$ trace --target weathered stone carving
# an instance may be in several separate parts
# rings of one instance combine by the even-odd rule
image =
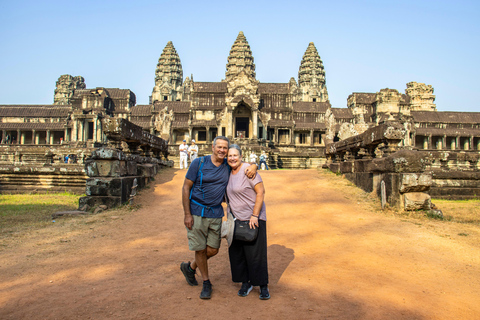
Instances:
[[[70,104],[75,90],[80,89],[85,89],[86,87],[85,81],[83,77],[79,76],[74,76],[68,75],[61,75],[56,83],[56,87],[54,97],[54,105],[66,105]]]
[[[298,74],[298,83],[301,94],[301,101],[308,101],[325,102],[329,100],[327,90],[323,63],[313,42],[310,42],[303,56]]]
[[[259,81],[255,80],[255,68],[254,59],[249,45],[242,31],[240,31],[230,51],[226,68],[225,80],[227,84],[226,104],[233,108],[242,100],[248,104],[252,108],[257,108],[259,101],[259,95],[257,94]]]
[[[436,106],[434,103],[435,99],[435,95],[433,95],[434,90],[431,85],[426,85],[425,83],[409,82],[405,91],[406,94],[410,97],[410,101],[411,105],[410,107],[412,111],[436,111]]]
[[[155,83],[152,94],[152,103],[165,100],[172,101],[183,100],[182,94],[183,72],[180,58],[171,41],[169,41],[163,51],[159,59],[155,73],[156,74]]]

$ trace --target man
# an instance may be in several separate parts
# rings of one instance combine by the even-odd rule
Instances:
[[[207,260],[217,254],[220,246],[220,236],[222,220],[224,212],[221,204],[224,200],[224,196],[230,173],[230,168],[224,160],[228,152],[229,140],[223,136],[219,136],[214,139],[212,149],[213,154],[193,161],[186,175],[182,191],[182,200],[184,211],[184,223],[187,229],[190,250],[195,251],[195,260],[191,263],[182,262],[180,268],[184,275],[188,284],[194,286],[198,285],[195,275],[197,267],[199,269],[203,280],[203,287],[200,295],[200,299],[211,299],[212,285],[209,279],[208,266]],[[257,166],[253,165],[248,167],[245,173],[251,178],[255,177]]]
[[[193,138],[191,141],[191,144],[188,149],[188,152],[190,156],[190,163],[191,163],[197,158],[198,154],[198,147],[195,143],[195,141]]]
[[[183,140],[182,144],[179,146],[180,160],[180,169],[184,169],[183,168],[187,169],[188,167],[187,163],[188,153],[188,145],[186,144],[186,140]]]

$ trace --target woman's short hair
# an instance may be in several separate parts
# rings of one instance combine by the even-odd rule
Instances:
[[[238,150],[240,156],[242,156],[242,151],[239,145],[235,144],[233,144],[229,146],[229,151],[230,149],[234,149]]]

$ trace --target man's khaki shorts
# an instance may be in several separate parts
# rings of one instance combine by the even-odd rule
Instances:
[[[203,218],[196,215],[192,215],[194,221],[193,226],[191,230],[187,228],[187,235],[189,242],[189,249],[193,251],[199,251],[203,250],[208,246],[216,249],[220,248],[221,238],[221,234],[222,218]]]

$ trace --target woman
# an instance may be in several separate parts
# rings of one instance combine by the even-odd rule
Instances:
[[[231,169],[230,177],[227,187],[227,194],[229,202],[229,207],[234,216],[238,219],[244,221],[249,221],[250,228],[259,228],[257,239],[253,242],[246,242],[233,240],[229,248],[229,256],[233,282],[243,282],[240,290],[237,295],[244,297],[248,295],[255,285],[260,287],[260,299],[265,300],[270,298],[268,286],[267,246],[266,231],[266,210],[264,202],[264,194],[265,192],[262,180],[258,173],[253,180],[249,179],[242,173],[249,164],[247,163],[242,163],[242,153],[241,149],[238,145],[234,144],[229,147],[227,159]]]

